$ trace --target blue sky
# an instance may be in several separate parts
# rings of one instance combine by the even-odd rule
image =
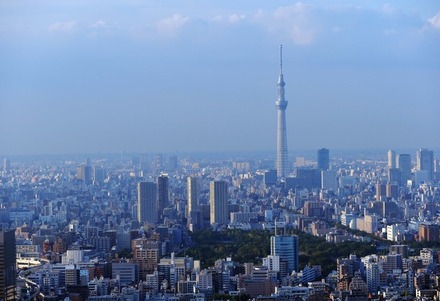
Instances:
[[[440,1],[259,1],[253,0],[231,1],[107,1],[12,1],[0,0],[0,154],[51,154],[131,151],[135,152],[214,151],[275,151],[277,79],[278,73],[278,44],[284,44],[284,73],[286,85],[286,100],[290,101],[286,113],[289,151],[326,147],[332,149],[440,148]]]

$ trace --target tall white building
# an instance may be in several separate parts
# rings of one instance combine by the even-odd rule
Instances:
[[[388,155],[387,153],[388,161],[388,168],[391,169],[396,167],[396,154],[394,150],[388,150]]]
[[[191,214],[191,212],[197,211],[198,210],[199,202],[199,179],[200,178],[191,176],[187,178],[187,208],[186,210],[187,218],[190,218]]]
[[[269,271],[280,271],[280,257],[275,255],[270,255],[264,258],[263,257],[263,261],[262,266],[263,266],[267,267]]]
[[[189,230],[193,231],[200,228],[202,217],[199,208],[199,193],[200,185],[198,177],[191,176],[187,178],[187,196],[186,213],[185,213],[187,220],[187,225]]]

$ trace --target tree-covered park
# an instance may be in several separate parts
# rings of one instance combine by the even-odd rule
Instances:
[[[229,229],[221,231],[212,231],[210,228],[192,233],[192,238],[194,245],[179,256],[186,255],[201,261],[202,267],[206,267],[213,266],[216,260],[232,256],[232,260],[242,263],[248,262],[252,262],[256,264],[261,264],[263,258],[270,254],[270,237],[274,233],[266,230],[257,230],[247,231],[235,229]],[[301,269],[308,264],[313,265],[321,265],[323,277],[336,268],[336,259],[342,257],[346,257],[353,253],[359,256],[365,256],[376,252],[376,247],[373,243],[357,242],[328,243],[324,239],[315,237],[309,234],[295,230],[291,230],[290,234],[299,236],[299,265]]]

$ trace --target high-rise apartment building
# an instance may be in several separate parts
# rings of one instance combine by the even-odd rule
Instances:
[[[416,168],[419,172],[420,171],[422,170],[427,171],[428,177],[428,181],[432,181],[433,180],[434,170],[434,152],[426,149],[419,149],[416,154]]]
[[[228,183],[225,181],[212,181],[210,184],[210,224],[228,224]]]
[[[16,254],[15,231],[13,230],[6,230],[0,228],[0,300],[9,301],[16,300]]]
[[[396,154],[394,150],[388,150],[387,156],[388,158],[388,164],[387,164],[389,169],[392,169],[396,167]]]
[[[295,235],[276,235],[270,237],[271,255],[274,256],[279,256],[280,262],[280,273],[285,276],[289,274],[293,271],[298,271],[298,237]]]
[[[158,215],[157,192],[157,185],[153,182],[138,182],[138,219],[140,223],[148,222],[149,223],[156,223],[158,220]]]
[[[396,160],[397,166],[395,166],[399,169],[401,178],[400,184],[405,186],[408,180],[411,180],[411,158],[409,154],[399,154],[397,157],[397,162]]]
[[[317,168],[321,170],[328,170],[329,168],[329,161],[330,163],[329,154],[329,150],[325,148],[322,148],[317,151]]]
[[[191,176],[187,178],[187,217],[190,217],[190,212],[198,210],[199,200],[199,192],[200,186],[198,177]]]
[[[158,201],[158,210],[159,218],[162,222],[163,218],[163,210],[169,206],[169,179],[167,174],[163,174],[158,177],[157,181]]]
[[[284,89],[285,83],[283,79],[282,64],[282,45],[280,45],[280,72],[278,82],[278,97],[276,102],[276,106],[278,115],[277,120],[277,154],[276,161],[277,177],[285,177],[288,173],[288,163],[287,140],[287,135],[286,124],[285,111],[287,107],[288,103],[285,99],[285,93]]]
[[[191,176],[187,178],[187,202],[186,213],[187,223],[190,229],[197,228],[201,222],[201,217],[199,209],[199,193],[200,185],[198,177]]]
[[[369,293],[377,293],[377,292],[380,287],[380,267],[378,263],[373,262],[369,262],[366,266],[366,280],[368,288]]]

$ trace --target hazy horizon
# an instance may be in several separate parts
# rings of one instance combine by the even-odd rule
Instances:
[[[1,1],[0,9],[0,156],[15,155],[62,154],[140,152],[270,152],[276,148],[276,108],[278,65],[278,45],[283,44],[286,99],[289,103],[286,112],[289,156],[304,151],[325,147],[331,150],[410,149],[428,148],[436,151],[440,148],[440,3],[435,1],[416,3],[412,1],[343,1],[272,2],[262,1],[134,1],[93,1],[77,0],[69,2],[27,0],[19,2]]]
[[[122,151],[118,153],[76,153],[54,154],[29,154],[15,155],[17,154],[4,155],[0,154],[0,159],[8,158],[12,163],[43,160],[54,161],[64,160],[79,163],[84,162],[88,159],[98,162],[105,160],[131,161],[132,159],[137,158],[143,153],[147,153],[148,161],[154,161],[159,153],[165,162],[170,156],[177,156],[178,160],[183,159],[188,159],[197,161],[212,160],[235,160],[239,161],[266,160],[273,160],[275,164],[276,154],[272,149],[267,151],[214,151],[210,152],[196,151],[192,152],[188,151],[184,152],[152,152]],[[366,149],[352,150],[330,149],[330,157],[331,161],[338,159],[349,160],[382,160],[386,163],[388,149]],[[311,149],[307,150],[296,150],[288,154],[289,163],[294,163],[297,158],[303,157],[307,160],[316,160],[317,154],[317,149]],[[410,154],[412,162],[415,163],[416,157],[416,149],[392,149],[398,154]],[[440,149],[429,149],[434,151],[434,156],[440,154]]]

